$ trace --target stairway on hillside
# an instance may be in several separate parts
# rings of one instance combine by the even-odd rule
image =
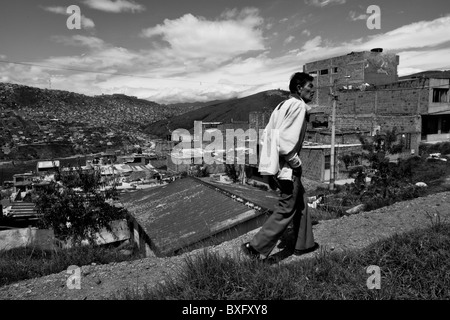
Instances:
[[[35,204],[30,202],[13,202],[11,206],[11,210],[9,216],[10,217],[14,219],[21,219],[19,220],[27,219],[34,220],[32,219],[37,219],[39,215]]]

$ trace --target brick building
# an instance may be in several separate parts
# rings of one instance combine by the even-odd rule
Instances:
[[[399,56],[391,53],[383,53],[383,49],[374,49],[371,51],[355,52],[345,55],[308,63],[303,66],[303,72],[311,74],[315,76],[316,98],[316,104],[331,105],[331,100],[329,94],[330,86],[336,85],[337,87],[344,86],[348,88],[354,88],[363,87],[367,84],[374,85],[379,85],[391,83],[398,81],[398,77],[397,68],[400,61]]]
[[[400,60],[398,55],[387,53],[383,53],[382,49],[375,49],[369,52],[353,52],[347,55],[308,63],[303,67],[304,71],[315,75],[316,94],[314,103],[321,108],[323,118],[319,121],[324,122],[324,118],[328,118],[327,127],[329,132],[331,123],[331,104],[330,87],[333,86],[338,98],[336,112],[336,137],[346,143],[353,142],[354,139],[342,139],[342,137],[360,131],[372,135],[378,131],[383,133],[396,127],[400,138],[404,140],[407,151],[416,152],[421,141],[450,141],[450,107],[449,98],[450,80],[423,77],[398,80],[397,69]],[[323,139],[319,142],[326,142],[327,131],[310,128],[309,134],[315,133],[316,142],[319,133]]]

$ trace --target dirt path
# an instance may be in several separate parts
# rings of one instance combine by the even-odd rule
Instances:
[[[65,272],[28,280],[0,288],[0,299],[13,299],[40,300],[103,299],[117,293],[122,289],[131,287],[140,289],[145,285],[149,287],[164,280],[166,275],[175,276],[182,266],[184,261],[184,255],[170,258],[148,258],[130,262],[114,263],[106,265],[94,265],[82,267],[81,290],[69,290],[66,285],[69,274]],[[450,222],[450,191],[395,204],[391,206],[340,219],[323,221],[314,227],[315,240],[319,243],[324,250],[337,251],[348,249],[361,249],[374,242],[398,233],[402,233],[431,226],[431,219],[436,220],[439,214],[441,221]],[[239,255],[239,244],[250,239],[257,229],[240,237],[207,249],[225,255]],[[314,256],[316,252],[299,257],[290,256],[279,263],[292,263],[296,261]],[[198,250],[188,253],[192,255],[198,254],[202,250]],[[272,253],[278,255],[282,254],[278,248]],[[427,216],[426,211],[431,217]]]

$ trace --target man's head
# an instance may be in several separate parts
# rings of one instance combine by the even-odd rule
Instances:
[[[314,89],[313,91],[314,86],[312,82],[314,79],[310,74],[304,73],[299,72],[294,74],[291,78],[289,87],[291,94],[297,94],[307,103],[313,100],[314,93]]]

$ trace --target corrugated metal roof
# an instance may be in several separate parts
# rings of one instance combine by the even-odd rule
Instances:
[[[166,186],[154,189],[144,190],[122,195],[121,199],[125,206],[136,219],[150,239],[157,254],[164,255],[169,255],[180,249],[208,238],[215,234],[262,214],[262,211],[256,211],[207,185],[193,178],[186,178],[175,181]]]

